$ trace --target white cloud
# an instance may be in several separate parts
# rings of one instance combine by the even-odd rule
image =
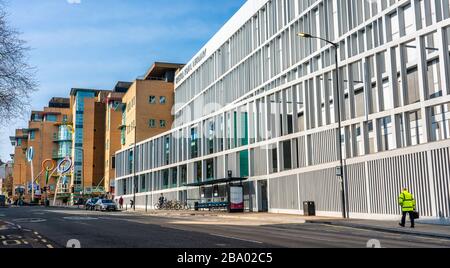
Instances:
[[[66,1],[70,4],[81,4],[81,0],[68,0]]]

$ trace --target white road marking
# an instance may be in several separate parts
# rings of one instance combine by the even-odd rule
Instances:
[[[6,246],[14,246],[23,244],[20,242],[22,241],[14,240],[5,240],[4,242],[3,240],[3,245]]]
[[[22,218],[18,219],[14,219],[13,221],[19,223],[41,223],[47,221],[46,219],[38,218]]]
[[[53,246],[49,244],[45,246],[48,246],[46,247],[52,249],[53,247]]]
[[[65,217],[62,219],[66,220],[79,221],[87,221],[98,220],[98,218],[90,217]]]
[[[169,228],[174,230],[186,232],[190,230],[188,230],[179,228],[172,227],[170,226],[166,226],[160,225],[158,226],[165,228],[163,227]]]
[[[242,241],[247,242],[255,243],[259,244],[263,244],[263,242],[252,240],[245,239],[234,237],[228,236],[217,234],[210,234],[210,235],[218,237],[230,239]]]

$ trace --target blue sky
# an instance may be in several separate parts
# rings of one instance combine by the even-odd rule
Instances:
[[[187,62],[243,4],[246,0],[6,0],[10,23],[22,33],[22,38],[26,40],[31,48],[29,62],[37,68],[37,77],[40,90],[33,95],[31,106],[32,110],[39,110],[46,105],[52,96],[63,97],[68,96],[71,87],[81,87],[111,89],[117,81],[130,81],[144,74],[154,61],[166,61],[180,63]],[[8,136],[13,135],[15,128],[26,127],[27,113],[22,120],[18,119],[9,126],[1,126],[0,159],[7,160],[14,149],[10,146]]]

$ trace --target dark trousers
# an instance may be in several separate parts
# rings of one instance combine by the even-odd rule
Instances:
[[[409,217],[411,221],[411,226],[414,227],[415,225],[415,221],[414,216],[412,211],[410,212],[403,212],[403,214],[401,223],[404,227],[406,224],[406,218],[409,213]]]

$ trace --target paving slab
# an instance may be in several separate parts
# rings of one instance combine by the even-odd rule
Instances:
[[[308,220],[307,223],[325,224],[330,225],[347,227],[361,229],[377,231],[399,234],[404,234],[420,236],[446,239],[450,239],[450,226],[448,225],[426,224],[418,222],[414,229],[408,227],[408,223],[405,228],[399,226],[399,222],[395,221],[388,221],[366,220],[325,220],[315,219],[313,220]]]

